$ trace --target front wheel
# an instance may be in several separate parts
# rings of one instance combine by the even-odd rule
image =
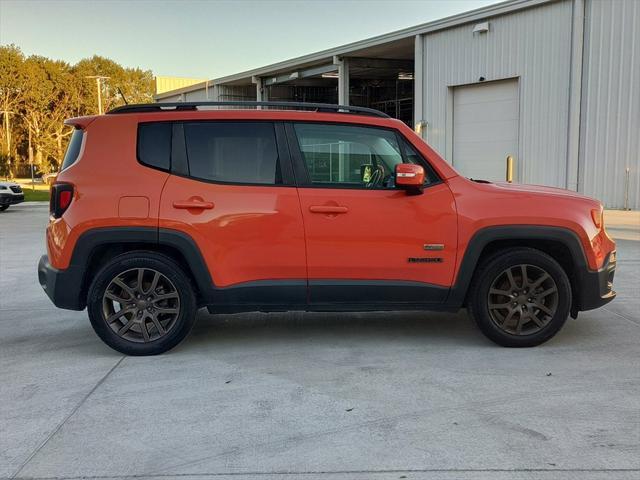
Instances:
[[[531,248],[511,248],[494,255],[482,263],[474,276],[467,305],[469,312],[483,333],[497,344],[508,347],[531,347],[545,342],[551,338],[561,329],[569,315],[572,299],[571,285],[566,273],[556,260],[545,253]]]
[[[196,310],[196,302],[194,292],[189,278],[175,262],[167,256],[148,251],[139,251],[120,255],[112,260],[99,271],[89,289],[87,302],[89,317],[93,328],[100,338],[108,345],[119,352],[129,355],[155,355],[170,350],[186,337],[194,323]]]

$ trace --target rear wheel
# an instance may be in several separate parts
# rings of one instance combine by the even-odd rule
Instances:
[[[565,271],[553,258],[543,252],[530,248],[512,248],[491,256],[479,266],[471,286],[467,309],[483,333],[489,338],[500,345],[510,347],[527,347],[539,345],[553,337],[563,326],[569,314],[572,298],[570,282]]]
[[[8,209],[9,207],[8,203],[7,205],[0,205],[0,211],[4,211]]]
[[[186,337],[194,323],[196,308],[194,292],[188,277],[178,265],[168,257],[152,252],[141,251],[128,253],[115,258],[102,268],[95,278],[89,290],[88,299],[88,310],[91,323],[94,329],[103,341],[116,350],[127,355],[154,355],[170,350]]]

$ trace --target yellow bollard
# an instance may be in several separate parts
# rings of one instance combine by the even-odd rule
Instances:
[[[509,155],[508,155],[506,159],[506,181],[510,183],[514,182],[513,181],[513,172],[514,160],[513,156]]]

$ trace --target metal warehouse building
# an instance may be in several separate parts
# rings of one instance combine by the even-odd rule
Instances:
[[[507,155],[515,157],[515,181],[568,188],[601,199],[607,207],[640,209],[640,0],[512,0],[354,43],[157,95],[157,102],[216,100],[283,100],[337,103],[377,108],[406,122],[462,174],[475,178],[504,181]]]

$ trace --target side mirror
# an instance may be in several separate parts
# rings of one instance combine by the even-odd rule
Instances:
[[[405,163],[395,165],[395,184],[397,188],[405,190],[409,194],[419,194],[423,192],[425,177],[425,172],[423,166],[412,164],[403,164]]]

